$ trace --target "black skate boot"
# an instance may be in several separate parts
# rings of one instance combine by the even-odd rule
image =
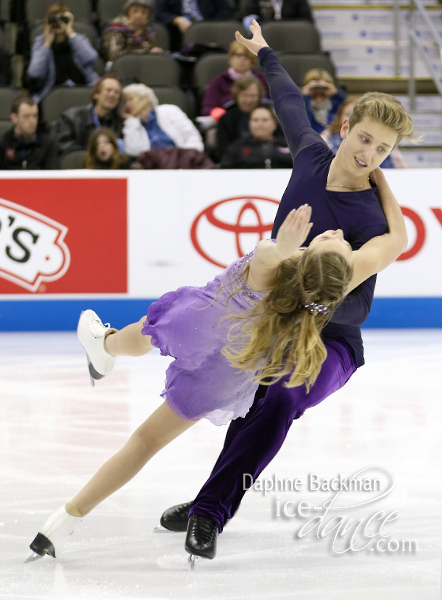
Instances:
[[[187,532],[185,544],[185,550],[190,554],[194,556],[198,556],[210,559],[214,558],[216,554],[216,550],[218,533],[218,526],[214,521],[198,515],[192,514],[188,522]]]
[[[174,532],[187,532],[188,515],[189,511],[193,504],[193,501],[178,505],[172,506],[163,513],[160,519],[160,523],[164,528]]]

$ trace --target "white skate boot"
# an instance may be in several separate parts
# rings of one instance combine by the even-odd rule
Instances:
[[[33,541],[30,545],[31,550],[35,553],[24,562],[30,562],[48,554],[54,558],[59,558],[62,552],[65,543],[67,539],[74,531],[81,522],[84,517],[76,517],[71,515],[66,511],[65,506],[63,506],[50,515]]]
[[[116,332],[116,329],[110,328],[109,324],[104,325],[95,312],[89,309],[81,313],[77,328],[77,336],[87,355],[89,372],[92,386],[94,386],[94,381],[102,378],[110,373],[116,361],[116,357],[111,356],[106,350],[104,345],[105,337],[111,333]]]

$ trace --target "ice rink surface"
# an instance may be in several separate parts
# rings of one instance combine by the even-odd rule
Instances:
[[[218,554],[213,561],[200,559],[194,571],[189,570],[183,534],[153,533],[164,508],[192,498],[207,477],[221,447],[226,428],[217,428],[205,421],[198,424],[155,457],[135,479],[91,513],[68,542],[61,560],[46,558],[24,565],[29,545],[48,514],[70,499],[104,461],[122,446],[131,433],[159,405],[167,360],[156,353],[137,359],[119,359],[112,375],[91,388],[86,369],[86,359],[73,333],[0,334],[0,599],[91,600],[102,599],[253,600],[262,599],[349,600],[432,600],[440,597],[442,530],[442,330],[365,331],[366,363],[342,390],[294,422],[283,449],[260,477],[261,487],[277,484],[285,490],[249,490],[238,512],[218,539]],[[367,488],[357,491],[317,490],[312,480],[330,487],[358,472]],[[298,490],[289,486],[296,478]]]

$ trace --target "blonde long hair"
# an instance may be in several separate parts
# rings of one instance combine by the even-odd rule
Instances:
[[[328,354],[319,334],[343,298],[352,276],[352,267],[342,255],[336,252],[324,252],[306,249],[300,259],[289,259],[280,263],[273,286],[269,294],[251,310],[231,317],[239,321],[230,328],[227,345],[222,350],[224,355],[235,368],[247,371],[259,371],[255,376],[255,381],[265,385],[272,384],[290,374],[286,387],[295,387],[305,384],[308,392],[315,381]],[[328,307],[329,311],[324,313],[317,311],[312,312],[303,305],[308,302],[320,304]],[[248,267],[245,268],[244,276],[246,280]]]

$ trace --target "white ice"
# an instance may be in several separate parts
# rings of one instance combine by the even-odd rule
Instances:
[[[27,565],[22,562],[30,553],[28,546],[49,514],[70,499],[104,461],[123,444],[131,433],[159,403],[167,360],[156,353],[137,359],[120,359],[112,375],[90,388],[85,356],[72,333],[2,333],[0,341],[0,600],[154,599],[201,600],[241,599],[370,600],[430,600],[439,598],[441,568],[442,502],[442,334],[441,330],[365,331],[366,363],[342,390],[294,422],[282,450],[261,476],[261,480],[300,478],[301,491],[263,492],[249,490],[237,514],[219,538],[217,557],[212,561],[200,559],[194,571],[190,571],[183,546],[184,534],[153,533],[162,511],[170,505],[192,499],[208,475],[220,449],[226,430],[202,421],[154,458],[134,480],[90,514],[67,544],[61,559],[46,558]],[[340,515],[348,521],[372,517],[377,511],[400,514],[383,529],[394,541],[413,540],[416,552],[352,550],[339,555],[332,545],[332,533],[318,538],[316,529],[303,537],[298,532],[309,518],[276,518],[276,503],[290,511],[302,500],[321,506],[336,493],[307,489],[309,473],[328,481],[340,475],[344,478],[372,464],[392,472],[396,486],[392,492],[378,502],[354,509],[338,509],[328,520]],[[370,492],[360,492],[358,501],[370,499]],[[342,492],[341,505],[351,497]]]

